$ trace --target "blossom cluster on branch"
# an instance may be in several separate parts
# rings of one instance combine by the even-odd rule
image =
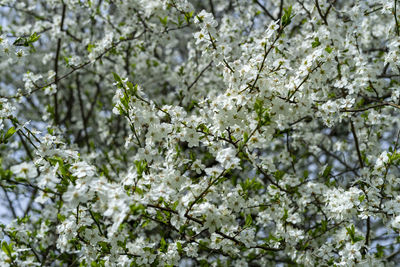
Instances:
[[[400,262],[400,14],[397,0],[113,0],[0,0],[0,204],[1,266],[351,266],[397,266]]]

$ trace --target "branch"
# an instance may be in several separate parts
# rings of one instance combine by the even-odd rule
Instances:
[[[87,146],[88,152],[90,152],[90,148],[88,131],[87,128],[88,128],[87,123],[87,122],[85,119],[84,108],[81,93],[80,87],[79,74],[77,74],[76,77],[76,83],[78,94],[79,103],[81,116],[82,118],[83,125],[83,129],[85,133],[85,139],[84,137]]]
[[[285,0],[281,0],[280,2],[279,11],[278,18],[281,18],[282,16],[284,1]]]
[[[59,121],[58,105],[58,101],[57,97],[58,93],[58,62],[60,54],[61,44],[61,38],[58,38],[56,52],[54,67],[55,73],[55,80],[54,84],[56,85],[56,91],[54,95],[53,94],[54,102],[54,116],[55,124],[58,125]],[[60,31],[63,31],[63,26],[65,18],[66,9],[66,5],[64,2],[63,5],[62,14],[60,26]]]
[[[267,10],[263,4],[261,4],[258,0],[254,0],[254,1],[264,12],[268,17],[275,21],[279,18],[274,18],[271,13]]]
[[[361,168],[364,168],[364,164],[362,158],[362,156],[360,150],[355,128],[353,123],[351,119],[350,121],[351,129],[355,143],[357,153],[359,161]],[[365,243],[367,247],[369,245],[370,233],[370,228],[371,230],[370,223],[370,218],[368,215],[368,218],[366,220],[366,228],[367,226],[365,237]],[[363,253],[364,254],[365,254],[367,249],[364,246]],[[366,196],[368,197],[367,193]]]
[[[378,104],[377,104],[367,107],[355,109],[342,109],[339,111],[344,112],[360,112],[375,108],[380,107],[386,106],[390,106],[395,107],[395,108],[400,109],[400,105],[394,104],[396,103],[388,102],[383,102]]]
[[[18,217],[15,210],[11,200],[8,195],[8,193],[2,185],[1,188],[2,188],[5,195],[6,199],[8,203],[8,205],[11,211],[12,215],[14,219]]]
[[[268,50],[266,50],[266,46],[267,44],[264,45],[264,51],[265,51],[263,59],[261,65],[259,69],[256,77],[252,85],[251,85],[249,93],[251,93],[255,86],[261,74],[262,69],[263,70],[265,63],[267,57],[271,51],[275,46],[275,44],[280,37],[284,29],[284,25],[283,27],[281,26],[278,31],[278,33],[276,37],[270,46]]]
[[[397,17],[397,0],[394,0],[394,13],[393,13],[395,21],[395,28],[397,36],[400,36],[399,27],[399,25]]]
[[[203,68],[199,74],[192,83],[188,86],[187,91],[191,91],[190,90],[197,82],[207,69],[212,65],[213,61],[212,61],[204,68]]]
[[[319,5],[319,1],[317,0],[315,0],[315,3],[319,14],[322,19],[323,19],[324,23],[324,24],[328,25],[327,19],[326,17],[327,13],[325,14],[324,15]]]
[[[295,89],[287,98],[287,99],[289,102],[292,97],[309,78],[311,73],[312,73],[321,66],[324,62],[318,62],[317,66],[312,69],[308,73],[306,76]]]
[[[211,187],[213,185],[225,174],[226,169],[224,169],[220,174],[219,176],[214,179],[214,181],[210,182],[206,189],[199,195],[195,198],[195,199],[190,205],[186,211],[185,213],[185,217],[187,216],[193,207],[200,199],[206,195],[208,191]]]
[[[353,122],[350,120],[351,129],[355,143],[357,153],[359,161],[361,168],[364,168],[364,166],[361,153],[360,150],[358,140],[355,129]]]

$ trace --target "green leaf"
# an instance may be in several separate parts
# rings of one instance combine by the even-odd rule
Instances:
[[[66,216],[59,213],[58,215],[57,213],[57,217],[60,222],[61,222],[65,221],[66,217]]]
[[[309,171],[308,170],[304,170],[303,173],[303,178],[306,179],[309,177]]]
[[[263,187],[263,185],[254,178],[253,179],[247,178],[246,180],[240,183],[241,187],[242,187],[243,191],[248,192],[246,191],[252,190],[256,191],[262,189]]]
[[[127,97],[124,95],[120,100],[124,107],[127,112],[129,108],[128,101]]]
[[[12,245],[7,243],[6,241],[3,241],[2,245],[2,249],[5,254],[11,258],[12,258]]]
[[[254,111],[256,112],[258,121],[261,126],[266,125],[268,125],[271,121],[270,115],[268,112],[269,108],[268,107],[264,107],[264,101],[260,99],[256,99],[255,103],[254,104]]]
[[[244,132],[243,137],[243,142],[246,143],[247,143],[248,139],[249,139],[248,134],[247,132]]]
[[[67,66],[69,63],[69,58],[65,56],[63,58]]]
[[[126,84],[128,86],[129,90],[128,89],[129,94],[133,95],[132,96],[136,95],[138,85],[137,87],[137,83],[135,86],[129,81],[127,81]]]
[[[251,226],[253,221],[252,218],[251,214],[249,214],[246,216],[245,223],[245,227],[247,227]]]
[[[193,17],[194,11],[190,11],[192,12],[186,12],[185,15],[185,19],[188,24],[190,24],[190,19]]]
[[[178,253],[181,254],[183,253],[182,244],[179,242],[176,243],[177,247]]]
[[[163,18],[160,17],[159,19],[162,24],[166,27],[168,22],[168,16],[166,16]]]
[[[286,220],[287,220],[289,216],[288,215],[288,209],[284,208],[284,215],[282,217],[282,221],[286,222]]]
[[[312,43],[312,48],[315,48],[321,45],[321,42],[320,42],[318,37],[315,37],[314,41]]]
[[[384,251],[385,247],[378,244],[377,245],[376,247],[377,251],[375,254],[377,258],[383,258],[385,255]]]
[[[147,173],[148,172],[148,168],[147,161],[145,160],[141,160],[143,161],[136,161],[134,162],[136,167],[137,172],[139,177],[142,177],[143,173]]]
[[[349,226],[351,227],[346,227],[347,233],[349,236],[353,244],[364,239],[364,237],[360,236],[356,236],[355,229],[354,225]]]
[[[30,44],[36,42],[38,39],[39,41],[40,36],[39,34],[38,36],[36,32],[35,32],[29,37],[28,42]]]
[[[273,174],[277,181],[278,181],[283,178],[283,177],[285,173],[284,171],[278,170],[275,172],[273,173],[275,174]]]
[[[291,19],[295,16],[293,15],[292,14],[292,6],[287,7],[289,8],[284,8],[284,13],[281,18],[281,24],[284,28],[285,27],[291,23]]]
[[[324,169],[322,176],[322,177],[327,178],[329,175],[331,171],[332,167],[333,166],[329,165]]]
[[[328,229],[328,222],[326,220],[322,220],[321,223],[321,231],[324,232]]]
[[[95,45],[93,44],[88,44],[87,46],[87,50],[89,53],[92,52],[93,48],[95,48]]]
[[[165,252],[167,251],[168,247],[168,245],[163,237],[162,236],[160,243],[160,251]]]
[[[118,74],[114,72],[112,72],[113,76],[115,81],[118,82],[122,83],[122,80]]]
[[[6,140],[12,136],[16,131],[17,130],[13,127],[11,127],[11,129],[10,127],[6,133],[5,132],[4,139]]]
[[[325,51],[329,53],[329,54],[334,50],[328,45],[325,49]]]

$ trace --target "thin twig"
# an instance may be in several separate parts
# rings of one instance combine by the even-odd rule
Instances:
[[[59,76],[58,69],[58,62],[60,54],[61,46],[61,38],[58,38],[56,51],[54,67],[55,74],[54,83],[56,87],[56,91],[53,96],[54,100],[54,120],[56,125],[58,125],[59,121],[58,104],[58,96],[57,98],[59,88],[58,87],[58,74]],[[62,13],[60,25],[60,31],[63,31],[63,26],[65,18],[66,9],[66,5],[67,4],[63,3]]]
[[[266,9],[264,5],[257,0],[254,0],[254,1],[264,12],[268,17],[275,21],[279,18],[274,18],[270,12]]]

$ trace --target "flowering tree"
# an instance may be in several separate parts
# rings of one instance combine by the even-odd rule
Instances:
[[[400,64],[399,3],[395,0],[356,1],[334,0],[211,0],[207,1],[171,0],[23,0],[0,0],[1,27],[0,32],[0,151],[1,155],[0,178],[2,209],[0,266],[271,266],[276,264],[314,266],[395,265],[400,263],[400,154],[399,150]]]

